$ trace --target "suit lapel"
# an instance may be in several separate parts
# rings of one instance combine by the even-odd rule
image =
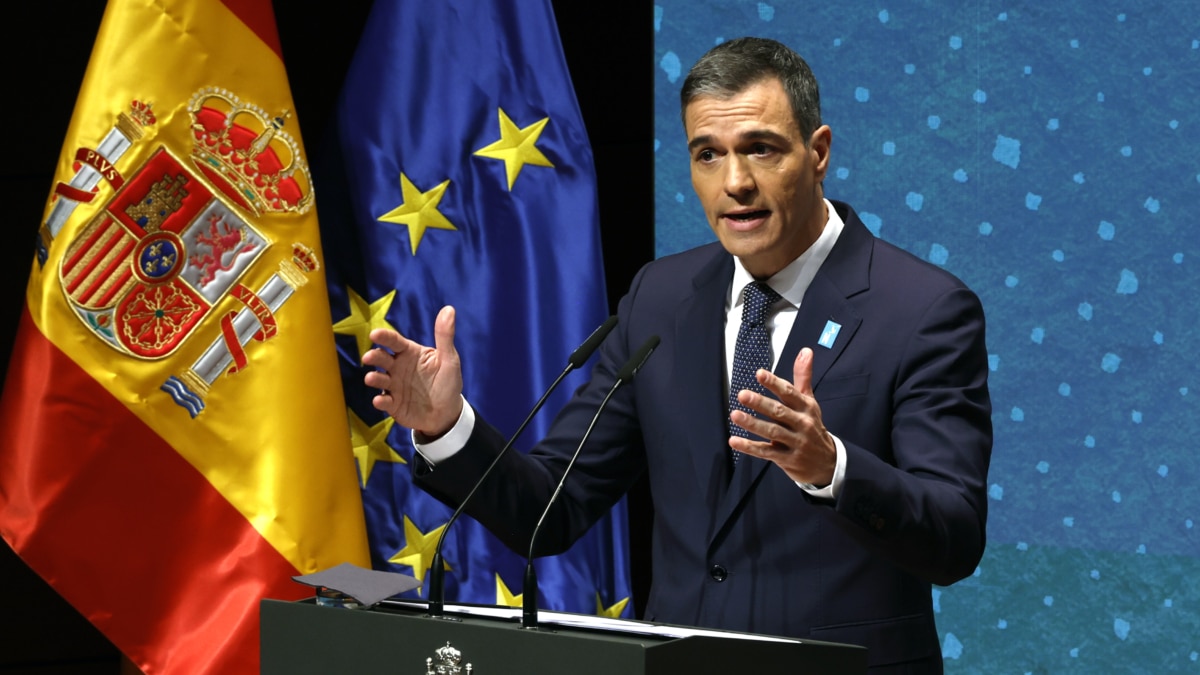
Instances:
[[[680,410],[685,411],[681,421],[686,429],[687,449],[701,493],[713,503],[725,489],[728,480],[727,433],[724,421],[727,415],[726,404],[722,392],[724,353],[724,331],[725,303],[733,268],[732,258],[722,250],[693,279],[694,293],[677,308],[675,327],[676,363],[673,371],[679,378]]]
[[[814,391],[824,375],[850,342],[861,324],[862,319],[840,290],[834,286],[828,276],[818,273],[807,291],[794,325],[775,369],[775,374],[792,381],[794,362],[801,349],[806,346],[813,350],[813,365],[812,384]]]

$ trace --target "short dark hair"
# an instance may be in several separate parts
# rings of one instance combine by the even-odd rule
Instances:
[[[700,58],[688,73],[681,90],[681,118],[686,126],[686,108],[697,97],[710,96],[722,99],[732,97],[754,84],[773,77],[778,78],[789,98],[792,110],[806,145],[812,133],[821,126],[820,104],[818,83],[808,64],[795,52],[780,42],[764,38],[742,37],[715,46]]]

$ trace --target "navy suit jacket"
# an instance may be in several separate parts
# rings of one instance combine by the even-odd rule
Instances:
[[[813,389],[827,429],[843,441],[848,455],[845,480],[836,502],[813,499],[772,463],[745,455],[734,470],[729,468],[724,387],[724,322],[734,260],[716,243],[651,262],[640,271],[619,308],[620,325],[603,344],[591,379],[558,415],[548,436],[528,454],[508,453],[467,510],[518,552],[527,552],[531,530],[618,370],[646,339],[657,334],[663,342],[630,384],[620,388],[604,410],[538,540],[539,555],[563,551],[622,496],[643,471],[648,472],[653,505],[653,579],[645,616],[647,620],[866,645],[870,664],[911,672],[940,672],[941,659],[931,600],[931,584],[950,584],[972,573],[985,548],[986,480],[992,441],[983,312],[977,296],[952,275],[872,236],[848,205],[834,202],[846,226],[805,295],[775,372],[791,381],[794,360],[803,345],[814,349]],[[505,439],[480,420],[466,448],[433,470],[418,461],[417,482],[444,501],[457,503],[490,462]],[[817,343],[830,320],[842,328],[829,348]]]

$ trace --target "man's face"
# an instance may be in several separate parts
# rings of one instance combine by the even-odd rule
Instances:
[[[776,273],[806,250],[820,234],[827,219],[821,186],[828,164],[831,133],[827,125],[814,131],[806,147],[785,92],[777,77],[755,83],[728,100],[705,96],[694,99],[685,108],[685,128],[689,144],[692,183],[711,227],[726,250],[739,258],[750,273],[760,280]]]

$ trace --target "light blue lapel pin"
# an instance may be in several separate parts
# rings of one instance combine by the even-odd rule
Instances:
[[[824,328],[818,341],[818,344],[828,349],[831,349],[841,329],[842,325],[832,320],[828,320]]]

